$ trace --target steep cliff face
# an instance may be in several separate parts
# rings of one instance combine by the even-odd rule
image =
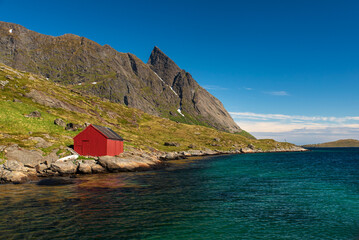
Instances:
[[[148,62],[152,70],[156,72],[169,86],[171,86],[178,95],[180,99],[180,108],[183,113],[186,113],[192,116],[199,121],[205,121],[215,128],[225,130],[231,132],[237,132],[241,130],[228,113],[221,102],[198,84],[189,73],[181,69],[167,56],[157,47],[155,47],[152,52]]]
[[[69,85],[76,89],[91,93],[114,102],[119,102],[131,107],[137,108],[154,115],[165,117],[185,123],[211,126],[221,130],[233,132],[241,131],[219,101],[202,88],[198,84],[190,75],[182,70],[170,59],[157,48],[153,50],[148,64],[144,63],[134,55],[129,53],[121,53],[106,45],[102,46],[88,39],[71,34],[67,34],[57,37],[40,34],[13,23],[0,22],[0,62],[21,70],[43,75],[53,81]]]

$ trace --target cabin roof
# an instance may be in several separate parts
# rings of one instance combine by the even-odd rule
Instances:
[[[109,128],[103,126],[95,125],[91,125],[94,127],[109,139],[116,140],[124,141],[123,140],[123,138],[116,133],[116,132]]]

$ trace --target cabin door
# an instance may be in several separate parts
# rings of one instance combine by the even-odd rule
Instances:
[[[90,155],[90,150],[91,152],[90,145],[90,141],[88,140],[82,140],[82,154],[85,155]]]

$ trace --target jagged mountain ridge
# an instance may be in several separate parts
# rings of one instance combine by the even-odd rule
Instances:
[[[134,55],[130,53],[121,53],[107,45],[102,46],[86,38],[71,34],[67,34],[56,37],[45,35],[29,30],[22,26],[12,23],[0,22],[0,62],[21,70],[43,75],[53,81],[72,86],[77,89],[91,93],[101,97],[139,109],[151,114],[168,118],[182,122],[210,126],[220,130],[231,132],[240,132],[241,130],[226,111],[221,102],[206,91],[194,80],[190,74],[181,69],[169,58],[155,46],[147,65]]]

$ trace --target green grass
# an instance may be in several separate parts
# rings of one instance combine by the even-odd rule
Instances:
[[[279,143],[272,140],[257,140],[251,135],[244,131],[237,134],[233,134],[216,130],[203,125],[199,119],[186,119],[190,117],[184,111],[185,117],[173,117],[177,122],[150,115],[136,109],[130,108],[120,104],[110,102],[91,95],[81,94],[74,91],[69,87],[59,85],[38,76],[16,71],[0,63],[0,80],[5,80],[7,75],[15,78],[1,90],[0,107],[0,145],[18,144],[23,147],[30,148],[35,148],[36,143],[29,140],[29,137],[50,135],[53,146],[42,150],[47,153],[59,147],[73,144],[72,138],[80,132],[65,131],[63,127],[54,125],[55,118],[61,118],[67,122],[82,124],[86,122],[107,126],[120,134],[125,140],[125,146],[131,146],[146,149],[153,148],[163,151],[171,151],[188,150],[191,143],[199,149],[209,149],[228,150],[241,148],[251,144],[264,150],[269,150],[281,146],[289,146],[289,143]],[[37,103],[25,96],[32,88],[64,102],[80,108],[83,113],[45,106]],[[28,118],[24,116],[35,110],[41,112],[41,118]],[[179,142],[181,147],[164,146],[164,142]],[[8,134],[12,137],[1,137],[1,133]],[[23,102],[12,102],[15,97]],[[213,138],[220,138],[220,143],[216,142]]]

